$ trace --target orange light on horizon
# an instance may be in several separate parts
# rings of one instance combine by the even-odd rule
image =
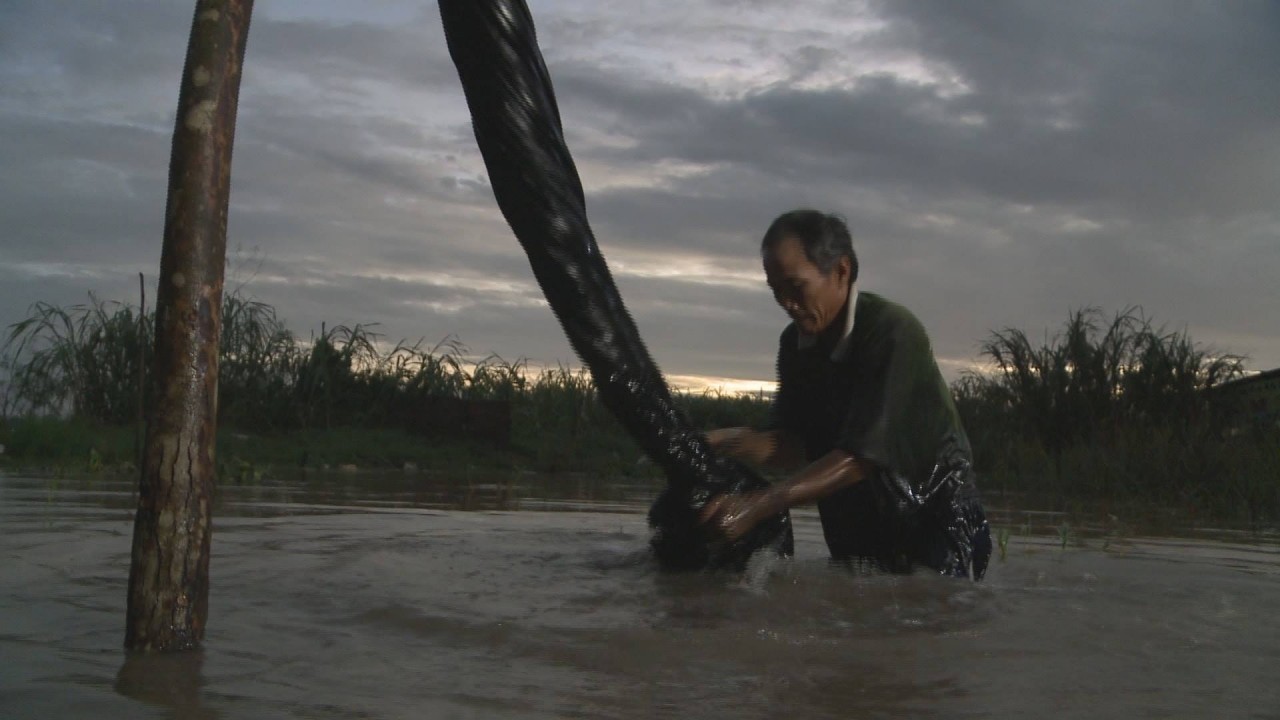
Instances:
[[[770,397],[776,390],[776,381],[699,375],[667,375],[666,378],[673,390],[692,393],[717,392],[729,395],[749,394]]]

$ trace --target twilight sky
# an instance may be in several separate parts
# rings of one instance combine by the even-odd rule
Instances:
[[[847,0],[531,0],[531,4],[598,240],[643,336],[663,370],[679,385],[698,377],[742,380],[751,389],[772,379],[777,336],[786,321],[764,285],[757,247],[771,218],[798,205],[836,211],[848,217],[863,270],[859,286],[905,303],[923,320],[949,378],[976,362],[978,344],[993,329],[1019,326],[1035,338],[1060,325],[1071,309],[1095,304],[1111,314],[1132,305],[1211,348],[1248,355],[1251,370],[1280,367],[1280,5],[1270,2],[855,2]],[[271,304],[302,338],[321,324],[375,323],[388,340],[457,337],[478,357],[491,353],[537,365],[578,364],[493,201],[433,2],[398,0],[257,0],[248,44],[233,165],[228,284]],[[0,15],[0,323],[7,327],[38,300],[70,305],[96,295],[136,303],[137,272],[145,272],[154,299],[173,116],[194,1],[185,0],[4,0]]]

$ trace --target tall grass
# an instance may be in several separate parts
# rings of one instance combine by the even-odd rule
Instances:
[[[982,353],[991,363],[991,373],[969,373],[953,385],[953,392],[975,448],[977,465],[988,476],[987,488],[1024,492],[1063,503],[1085,497],[1179,509],[1187,516],[1241,519],[1253,525],[1280,516],[1279,438],[1272,428],[1243,434],[1208,390],[1243,374],[1243,359],[1232,354],[1216,353],[1194,342],[1187,333],[1158,327],[1138,309],[1125,310],[1106,320],[1099,310],[1091,308],[1072,312],[1060,331],[1035,344],[1021,329],[995,331],[982,345]]]
[[[219,377],[219,421],[222,426],[249,433],[301,432],[300,438],[333,428],[413,427],[443,399],[506,402],[511,408],[513,445],[530,456],[533,466],[545,469],[578,468],[588,456],[616,468],[632,464],[640,452],[598,398],[591,376],[585,369],[555,368],[532,373],[524,360],[508,361],[494,354],[470,361],[468,348],[452,335],[431,346],[422,340],[388,345],[373,325],[322,326],[319,333],[303,342],[293,335],[269,305],[248,298],[236,290],[224,298]],[[121,424],[136,416],[138,399],[138,357],[151,358],[153,313],[139,319],[137,308],[91,298],[88,304],[61,308],[43,303],[33,305],[30,317],[10,328],[0,359],[11,378],[3,399],[4,415],[64,415],[96,423]],[[751,424],[764,417],[769,403],[761,398],[707,393],[676,395],[699,427]]]
[[[299,362],[299,347],[293,335],[277,317],[274,308],[234,292],[224,297],[219,366],[219,418],[240,422],[251,418],[253,425],[260,427],[290,426],[296,419],[296,414],[287,398],[293,394]]]
[[[7,415],[36,414],[67,414],[113,423],[126,423],[136,415],[139,371],[139,347],[151,347],[154,324],[152,317],[138,318],[138,308],[114,302],[103,302],[90,294],[89,303],[64,308],[41,302],[33,305],[27,318],[11,326],[0,356],[0,370],[8,379],[0,405],[0,413]]]
[[[1022,492],[1065,506],[1085,498],[1106,503],[1179,508],[1184,517],[1238,520],[1256,526],[1280,519],[1280,439],[1275,427],[1243,428],[1206,391],[1242,374],[1242,358],[1205,349],[1184,333],[1158,327],[1135,308],[1106,319],[1098,309],[1072,312],[1063,327],[1037,344],[1020,329],[995,331],[981,346],[992,371],[967,374],[952,386],[988,492]],[[525,466],[543,470],[625,471],[635,466],[640,450],[602,404],[587,370],[561,367],[531,372],[524,360],[508,361],[492,355],[473,362],[466,347],[452,335],[437,343],[386,343],[374,325],[326,326],[304,342],[293,335],[271,307],[234,292],[225,297],[219,384],[219,420],[222,427],[259,436],[291,433],[327,446],[339,428],[409,428],[438,399],[506,401],[510,407],[512,448]],[[33,304],[29,317],[10,328],[0,352],[0,372],[9,377],[0,401],[1,416],[71,416],[77,428],[126,425],[137,415],[139,356],[150,360],[155,316],[124,304],[90,298],[88,303],[63,308],[43,303]],[[770,402],[762,397],[709,391],[675,395],[696,428],[763,424]],[[37,422],[10,439],[14,449],[46,447],[38,439],[51,425]],[[333,453],[305,439],[299,457],[328,458]],[[425,445],[441,442],[419,435]]]
[[[1242,358],[1227,354],[1213,354],[1192,341],[1185,332],[1172,332],[1154,326],[1138,309],[1128,309],[1104,323],[1100,311],[1092,308],[1072,312],[1061,331],[1037,346],[1019,329],[996,331],[981,347],[982,354],[993,362],[996,372],[991,375],[969,375],[961,389],[994,405],[1017,426],[1031,432],[1053,452],[1096,436],[1099,432],[1119,424],[1174,423],[1187,424],[1209,409],[1205,390],[1243,374]]]

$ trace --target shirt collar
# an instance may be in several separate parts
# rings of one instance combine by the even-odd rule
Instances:
[[[855,282],[850,284],[849,297],[847,303],[847,309],[842,336],[833,349],[830,355],[830,360],[837,361],[843,358],[848,352],[855,320],[858,291]],[[810,335],[803,333],[798,333],[798,349],[806,350],[814,346],[817,341],[817,335]]]

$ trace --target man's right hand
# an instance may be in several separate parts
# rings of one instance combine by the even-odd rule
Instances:
[[[776,430],[757,431],[747,427],[713,429],[705,434],[709,443],[716,452],[759,467],[768,467],[783,470],[797,466],[803,462],[803,447],[796,438],[782,431]]]
[[[721,428],[708,431],[706,437],[713,450],[722,454],[733,456],[737,454],[734,450],[740,450],[744,434],[751,432],[749,428],[739,427]]]

